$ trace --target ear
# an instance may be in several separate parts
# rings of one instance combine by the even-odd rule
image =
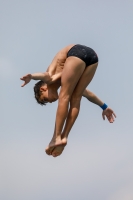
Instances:
[[[48,90],[47,85],[44,85],[40,87],[40,91],[42,92],[47,90],[47,88]]]

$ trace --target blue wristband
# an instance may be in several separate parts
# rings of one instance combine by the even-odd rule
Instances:
[[[101,106],[100,107],[104,110],[108,107],[105,103]]]

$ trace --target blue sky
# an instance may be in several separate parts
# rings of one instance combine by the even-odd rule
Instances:
[[[42,200],[46,199],[69,200],[77,199],[108,200],[133,200],[133,150],[132,143],[133,139],[132,116],[132,101],[133,97],[132,86],[132,65],[133,27],[132,23],[133,13],[133,2],[129,0],[125,1],[86,0],[80,1],[73,0],[63,1],[60,0],[54,1],[31,0],[25,1],[8,0],[4,1],[0,0],[0,80],[1,100],[0,109],[1,113],[0,138],[0,199],[5,200]],[[85,99],[82,99],[80,114],[70,134],[67,147],[61,156],[57,158],[50,157],[45,154],[44,150],[51,138],[53,133],[57,102],[46,106],[42,107],[35,102],[33,91],[34,81],[25,87],[21,89],[21,82],[19,78],[27,73],[44,72],[47,68],[54,56],[60,49],[69,44],[78,44],[86,45],[94,49],[97,53],[99,57],[99,66],[95,76],[88,88],[98,96],[105,102],[115,111],[117,118],[114,124],[110,124],[106,121],[102,121],[102,110],[97,106],[89,102]]]

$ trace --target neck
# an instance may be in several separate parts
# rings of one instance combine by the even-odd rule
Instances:
[[[49,85],[48,84],[49,89],[51,89],[56,92],[57,92],[57,91],[61,85],[61,81],[57,81],[53,83]]]
[[[61,80],[59,80],[53,83],[54,84],[49,85],[52,89],[57,91],[61,85]]]

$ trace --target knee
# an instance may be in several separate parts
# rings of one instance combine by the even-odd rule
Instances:
[[[60,95],[59,98],[59,103],[66,104],[68,104],[70,102],[70,98],[72,98],[68,95]]]
[[[76,105],[80,105],[80,103],[82,96],[78,95],[79,94],[74,93],[71,98],[70,101],[70,103]]]

